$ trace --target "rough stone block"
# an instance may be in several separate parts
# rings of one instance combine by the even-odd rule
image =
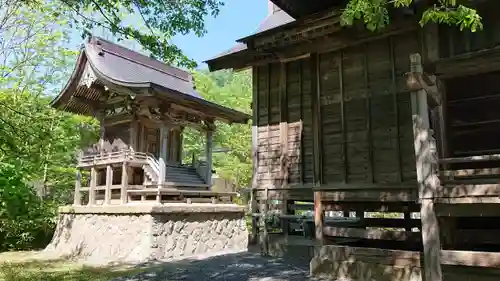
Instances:
[[[216,209],[210,204],[204,207],[200,204],[196,206],[186,204],[185,209],[178,205],[167,211],[168,206],[149,208],[142,206],[125,211],[124,206],[116,207],[117,212],[113,213],[113,207],[109,206],[98,207],[62,208],[60,212],[58,224],[52,241],[44,251],[56,257],[71,257],[94,261],[99,263],[112,262],[143,262],[152,260],[187,257],[196,254],[213,253],[230,250],[246,250],[248,245],[248,235],[243,210],[235,205],[231,208]]]

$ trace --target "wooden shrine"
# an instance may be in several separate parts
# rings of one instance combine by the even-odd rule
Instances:
[[[92,37],[84,46],[78,57],[75,70],[64,89],[52,102],[52,107],[72,113],[97,117],[100,123],[100,139],[98,144],[82,152],[78,160],[78,167],[80,171],[77,176],[74,201],[75,205],[95,205],[124,204],[131,202],[220,202],[222,198],[230,198],[234,193],[219,193],[211,191],[212,181],[212,142],[216,121],[231,123],[246,123],[250,116],[205,100],[196,92],[191,74],[185,71],[165,64],[100,38]],[[191,163],[183,163],[182,131],[187,127],[193,127],[200,131],[200,140],[206,142],[205,161],[199,161],[197,157],[191,157]]]
[[[346,1],[329,1],[271,0],[269,14],[256,33],[241,39],[231,50],[207,61],[211,70],[252,68],[253,81],[253,199],[254,233],[259,234],[259,242],[266,255],[280,249],[281,254],[292,253],[292,246],[308,245],[311,250],[311,273],[353,280],[470,280],[498,280],[500,273],[500,144],[497,140],[500,132],[500,89],[496,82],[500,77],[500,20],[496,13],[500,7],[498,1],[468,1],[483,17],[484,30],[473,33],[453,27],[429,24],[422,28],[417,22],[431,1],[422,1],[407,9],[390,10],[392,23],[381,32],[371,32],[360,26],[342,27],[339,19]]]

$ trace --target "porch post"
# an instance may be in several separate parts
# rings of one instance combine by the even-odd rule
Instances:
[[[96,194],[97,176],[96,167],[91,167],[90,184],[89,190],[89,194],[88,199],[89,197],[88,204],[90,206],[95,205],[96,201]]]
[[[213,139],[213,130],[209,128],[206,132],[206,139],[207,137],[206,146],[206,173],[205,180],[206,178],[206,183],[210,185],[212,184],[212,159]]]
[[[99,150],[100,154],[103,154],[104,152],[104,146],[105,132],[104,119],[105,115],[103,110],[100,110],[99,113],[100,132],[99,139]]]
[[[137,146],[137,140],[138,122],[135,116],[134,116],[130,126],[130,134],[129,139],[130,137],[129,146],[130,150],[133,151],[137,151],[138,147]]]
[[[81,190],[81,185],[82,175],[80,169],[77,169],[76,174],[75,188],[74,199],[74,205],[77,206],[81,205],[81,193],[80,188]]]
[[[160,140],[161,146],[160,144],[159,163],[159,169],[158,188],[157,195],[156,199],[157,203],[161,203],[161,198],[160,189],[164,183],[165,182],[166,172],[166,165],[168,161],[167,159],[168,151],[168,140],[170,128],[166,125],[164,123],[160,129]]]
[[[107,165],[106,172],[106,182],[105,197],[104,204],[106,204],[107,205],[111,203],[111,189],[113,177],[113,170],[111,165]]]
[[[127,162],[123,162],[122,165],[121,187],[121,202],[122,204],[126,204],[128,201],[128,196],[127,192],[128,188],[128,170],[127,172],[128,167]]]
[[[414,147],[416,158],[416,164],[417,180],[419,188],[419,199],[421,208],[420,212],[421,216],[421,231],[423,247],[423,254],[424,276],[426,281],[443,281],[442,276],[440,256],[441,247],[440,238],[440,232],[437,217],[435,213],[433,199],[440,184],[437,175],[437,155],[435,142],[432,135],[429,122],[429,113],[427,97],[427,91],[422,89],[412,92],[411,97],[412,112],[413,118]],[[410,54],[411,72],[417,75],[422,75],[423,69],[420,54]]]

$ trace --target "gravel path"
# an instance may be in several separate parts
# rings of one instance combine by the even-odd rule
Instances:
[[[184,281],[203,281],[207,280],[214,281],[288,281],[326,280],[324,279],[315,279],[308,277],[309,268],[307,263],[293,262],[275,258],[269,258],[263,257],[258,253],[244,252],[246,253],[229,254],[211,257],[200,260],[186,260],[160,264],[156,268],[129,278],[120,278],[112,281],[171,281],[175,280]]]

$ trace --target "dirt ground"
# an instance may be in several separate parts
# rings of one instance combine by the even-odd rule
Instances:
[[[105,281],[164,281],[168,280],[197,281],[209,280],[214,281],[279,281],[326,280],[324,279],[313,279],[308,276],[308,264],[304,262],[294,261],[290,259],[268,258],[254,252],[230,253],[209,256],[205,255],[177,261],[160,261],[135,265],[91,266],[82,262],[65,260],[51,260],[39,252],[14,252],[0,254],[0,281],[23,281],[32,280],[54,281],[69,280],[88,281],[92,280]]]

